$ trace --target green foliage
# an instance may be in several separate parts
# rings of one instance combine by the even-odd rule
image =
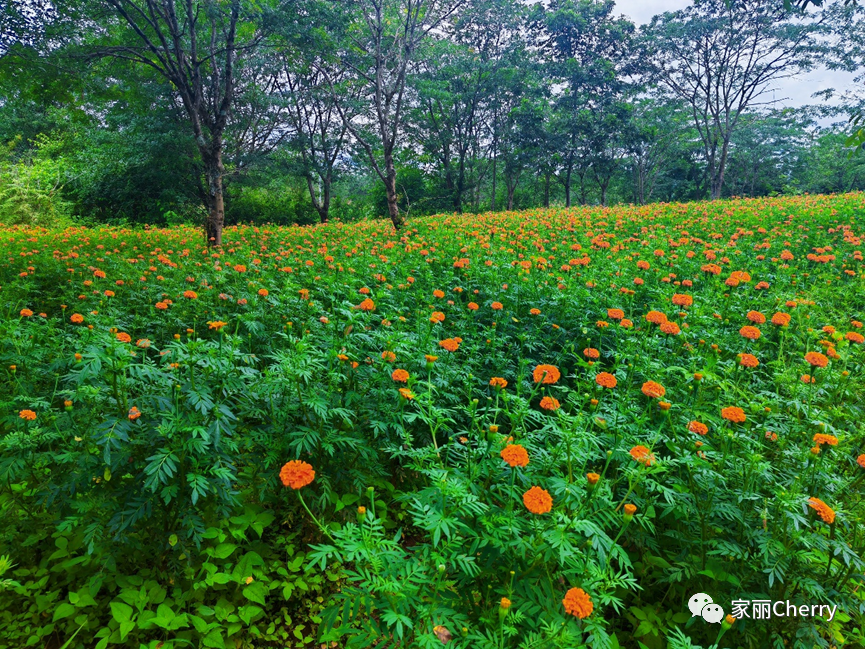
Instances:
[[[36,532],[19,554],[29,557],[29,549],[44,541],[53,541],[54,553],[45,553],[34,567],[13,570],[16,580],[0,597],[0,620],[4,629],[0,648],[31,646],[68,638],[70,648],[123,646],[176,648],[193,646],[220,649],[239,646],[267,646],[274,641],[285,647],[307,647],[313,640],[314,626],[328,582],[336,580],[338,573],[313,570],[297,544],[297,534],[275,529],[272,513],[249,507],[204,532],[202,544],[194,552],[196,559],[186,554],[173,534],[149,550],[158,554],[114,554],[126,563],[121,566],[105,563],[106,555],[88,553],[82,534]]]
[[[0,238],[0,541],[0,605],[1,646],[138,647],[263,647],[335,642],[342,647],[434,646],[522,648],[713,646],[722,637],[731,646],[766,647],[790,639],[791,649],[854,645],[861,637],[865,431],[862,426],[863,318],[862,194],[668,205],[413,218],[400,234],[380,220],[302,228],[253,225],[228,227],[222,249],[200,247],[196,228],[6,228]],[[687,599],[696,592],[707,592],[729,613],[736,598],[839,605],[835,618],[742,619],[722,629],[687,615]],[[560,375],[543,384],[539,364],[554,365]],[[302,486],[285,464],[307,462]],[[519,444],[529,462],[507,460]]]
[[[54,143],[45,136],[41,136],[36,139],[34,150],[22,160],[12,160],[12,153],[17,143],[17,139],[0,148],[0,225],[9,226],[14,225],[52,227],[63,227],[70,223],[71,203],[63,197],[61,191],[68,178],[68,169],[63,158],[53,158],[49,153]]]

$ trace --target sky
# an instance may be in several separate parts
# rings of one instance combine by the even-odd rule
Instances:
[[[775,97],[778,101],[778,106],[798,107],[807,104],[818,104],[824,100],[810,97],[813,93],[833,87],[839,93],[856,86],[853,80],[855,74],[818,68],[808,73],[804,73],[791,78],[780,80],[775,86]],[[626,15],[638,25],[648,23],[654,15],[683,8],[690,4],[690,0],[616,0],[616,8],[614,13]]]

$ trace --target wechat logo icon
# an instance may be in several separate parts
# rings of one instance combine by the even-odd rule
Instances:
[[[688,606],[693,616],[701,616],[706,622],[714,624],[719,623],[724,619],[724,612],[721,606],[714,603],[711,597],[704,593],[698,593],[689,598]]]

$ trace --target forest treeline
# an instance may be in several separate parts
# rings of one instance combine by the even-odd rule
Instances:
[[[863,14],[856,4],[841,2],[803,8],[778,0],[699,0],[684,10],[661,14],[640,28],[619,13],[611,0],[247,0],[9,0],[0,10],[0,222],[56,223],[73,216],[92,221],[162,224],[193,220],[204,222],[210,243],[220,243],[223,223],[252,222],[299,223],[386,216],[399,228],[407,215],[594,204],[636,203],[815,192],[840,192],[865,188],[865,160],[847,147],[849,116],[859,110],[856,97],[784,109],[779,82],[819,67],[857,71],[862,65]]]

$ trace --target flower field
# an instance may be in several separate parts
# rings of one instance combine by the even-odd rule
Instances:
[[[861,647],[865,534],[862,489],[865,472],[865,291],[862,226],[865,196],[852,194],[723,202],[440,216],[415,219],[398,234],[384,221],[306,228],[228,227],[221,250],[205,249],[195,228],[23,230],[0,231],[0,585],[0,647],[218,647],[596,647]],[[738,600],[837,605],[835,616],[743,615],[713,625],[688,611],[688,598],[702,591],[729,614]]]

